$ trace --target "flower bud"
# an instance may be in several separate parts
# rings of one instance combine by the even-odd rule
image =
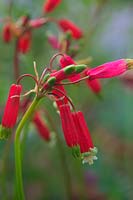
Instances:
[[[61,2],[61,0],[46,0],[43,6],[43,9],[44,13],[49,13],[53,11]]]
[[[76,39],[80,39],[83,35],[83,34],[80,28],[77,26],[71,21],[67,19],[62,19],[58,21],[58,24],[62,31],[63,30],[65,32],[70,31],[71,33],[73,38]]]
[[[90,80],[98,78],[110,78],[123,74],[128,69],[129,61],[128,63],[126,59],[121,59],[119,60],[118,60],[110,62],[105,63],[95,68],[91,69],[90,69],[85,73],[89,76],[90,76],[89,78]]]

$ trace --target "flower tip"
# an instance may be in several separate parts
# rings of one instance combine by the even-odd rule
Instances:
[[[74,146],[70,149],[72,149],[72,154],[74,157],[75,158],[79,158],[81,154],[80,152],[80,148],[79,145],[75,145],[77,146]]]
[[[90,165],[91,165],[95,162],[93,161],[98,159],[96,155],[98,151],[96,147],[92,148],[90,148],[89,151],[82,154],[82,162],[83,164],[88,163]]]
[[[45,13],[49,13],[53,11],[61,2],[61,0],[46,0],[46,1],[43,6],[43,12]]]
[[[9,128],[3,127],[1,124],[0,126],[0,140],[4,139],[8,139],[8,138],[11,133],[11,129]]]
[[[128,70],[133,69],[133,59],[126,59],[127,64],[127,68]]]

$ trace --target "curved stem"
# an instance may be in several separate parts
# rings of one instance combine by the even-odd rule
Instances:
[[[15,160],[16,176],[16,190],[17,200],[24,200],[25,198],[23,186],[22,174],[22,170],[21,155],[21,132],[25,124],[29,119],[32,115],[40,99],[41,98],[35,97],[32,103],[24,115],[17,128],[15,136]]]
[[[90,78],[89,74],[88,76],[86,76],[78,80],[71,82],[61,82],[61,84],[59,83],[60,84],[57,83],[56,85],[69,85],[76,84],[80,82],[89,78]]]
[[[18,84],[20,84],[20,82],[23,78],[28,77],[32,78],[36,83],[38,86],[38,82],[36,78],[36,77],[30,74],[24,74],[20,76],[19,77],[16,82]]]

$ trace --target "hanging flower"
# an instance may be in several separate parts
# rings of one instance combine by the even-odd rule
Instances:
[[[70,108],[71,107],[67,104],[63,104],[65,105],[61,105],[59,108],[61,109],[59,109],[60,111],[60,115],[62,126],[63,131],[66,142],[69,147],[73,147],[78,145],[78,140],[76,131],[75,126],[72,115]]]
[[[67,19],[62,19],[58,21],[58,24],[61,29],[61,30],[65,32],[70,31],[73,38],[76,39],[80,39],[83,35],[83,33],[79,27],[77,26],[71,21]]]
[[[90,78],[90,80],[98,78],[110,78],[123,74],[128,68],[129,63],[131,63],[131,62],[127,60],[129,59],[119,59],[121,60],[111,61],[113,62],[108,62],[95,68],[91,69],[88,70],[86,74],[91,77]]]
[[[30,48],[31,44],[31,31],[26,31],[28,32],[24,33],[25,34],[21,36],[18,41],[18,48],[19,52],[23,53],[24,54],[28,52]]]
[[[51,46],[53,49],[59,49],[60,45],[58,39],[55,35],[52,35],[48,34],[48,42]]]
[[[96,79],[92,80],[86,79],[86,83],[91,90],[96,94],[100,93],[101,91],[101,86],[100,81]]]
[[[10,132],[10,129],[14,127],[15,126],[18,114],[20,101],[20,95],[22,88],[22,86],[20,85],[12,84],[10,88],[9,94],[6,104],[4,111],[4,114],[2,120],[2,124],[0,132],[0,138],[7,138]]]
[[[61,2],[61,0],[46,0],[43,6],[43,12],[45,13],[49,13],[53,11]]]
[[[10,23],[6,24],[3,28],[3,38],[4,42],[9,43],[11,41],[12,37],[11,28]]]
[[[50,132],[44,121],[41,117],[40,113],[38,112],[37,111],[34,115],[33,120],[33,122],[36,127],[36,129],[37,129],[39,134],[44,140],[49,141],[50,141],[51,137],[50,136]]]
[[[97,151],[96,147],[94,147],[91,137],[89,130],[86,123],[82,112],[81,111],[77,111],[79,112],[72,113],[72,115],[75,125],[77,131],[78,139],[78,143],[80,147],[80,151],[82,155],[83,163],[84,163],[88,162],[89,164],[93,164],[93,160],[96,160],[97,159],[96,155]]]

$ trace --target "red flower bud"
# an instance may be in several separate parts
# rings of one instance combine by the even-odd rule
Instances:
[[[99,80],[97,79],[92,80],[86,79],[86,84],[87,82],[88,88],[89,86],[91,90],[96,94],[98,94],[101,90],[101,85]]]
[[[31,26],[33,28],[39,28],[44,25],[47,21],[47,19],[43,18],[37,18],[39,19],[34,19],[29,21],[29,26]]]
[[[121,60],[111,61],[113,62],[104,63],[104,64],[92,69],[90,69],[85,73],[91,77],[89,78],[90,80],[98,78],[111,78],[122,74],[127,70],[128,66],[128,65],[125,59],[119,59]]]
[[[61,68],[63,68],[69,65],[73,65],[72,64],[76,65],[75,61],[69,56],[65,54],[64,53],[64,57],[63,55],[60,60],[60,64]],[[73,75],[69,77],[69,80],[72,82],[76,81],[80,79],[80,75],[78,73],[77,75]]]
[[[62,126],[63,131],[66,142],[69,147],[77,146],[78,142],[78,141],[75,125],[73,119],[72,114],[70,110],[70,106],[67,104],[63,104],[65,105],[60,106],[60,115]]]
[[[61,0],[46,0],[46,1],[43,6],[43,9],[44,13],[48,13],[53,11],[61,2]]]
[[[3,117],[2,120],[2,126],[6,128],[11,128],[15,125],[17,118],[19,109],[20,99],[20,95],[22,88],[22,87],[23,86],[19,85],[12,84],[10,88],[9,94],[6,104]]]
[[[31,44],[31,32],[29,31],[27,32],[19,38],[18,44],[18,48],[19,52],[23,53],[24,54],[28,52],[30,48]]]
[[[11,29],[10,24],[6,24],[3,28],[3,38],[4,42],[9,43],[11,41],[12,37]]]
[[[48,141],[51,139],[50,136],[50,132],[44,121],[42,119],[39,113],[40,112],[36,112],[34,115],[33,120],[34,124],[36,127],[40,136],[45,140]]]
[[[48,35],[48,41],[52,48],[55,49],[59,49],[60,45],[58,40],[56,36],[52,35]]]
[[[58,21],[58,24],[61,29],[65,32],[70,31],[72,35],[73,38],[76,39],[80,39],[83,35],[83,34],[80,28],[75,25],[74,23],[69,20],[65,19],[62,19]]]

